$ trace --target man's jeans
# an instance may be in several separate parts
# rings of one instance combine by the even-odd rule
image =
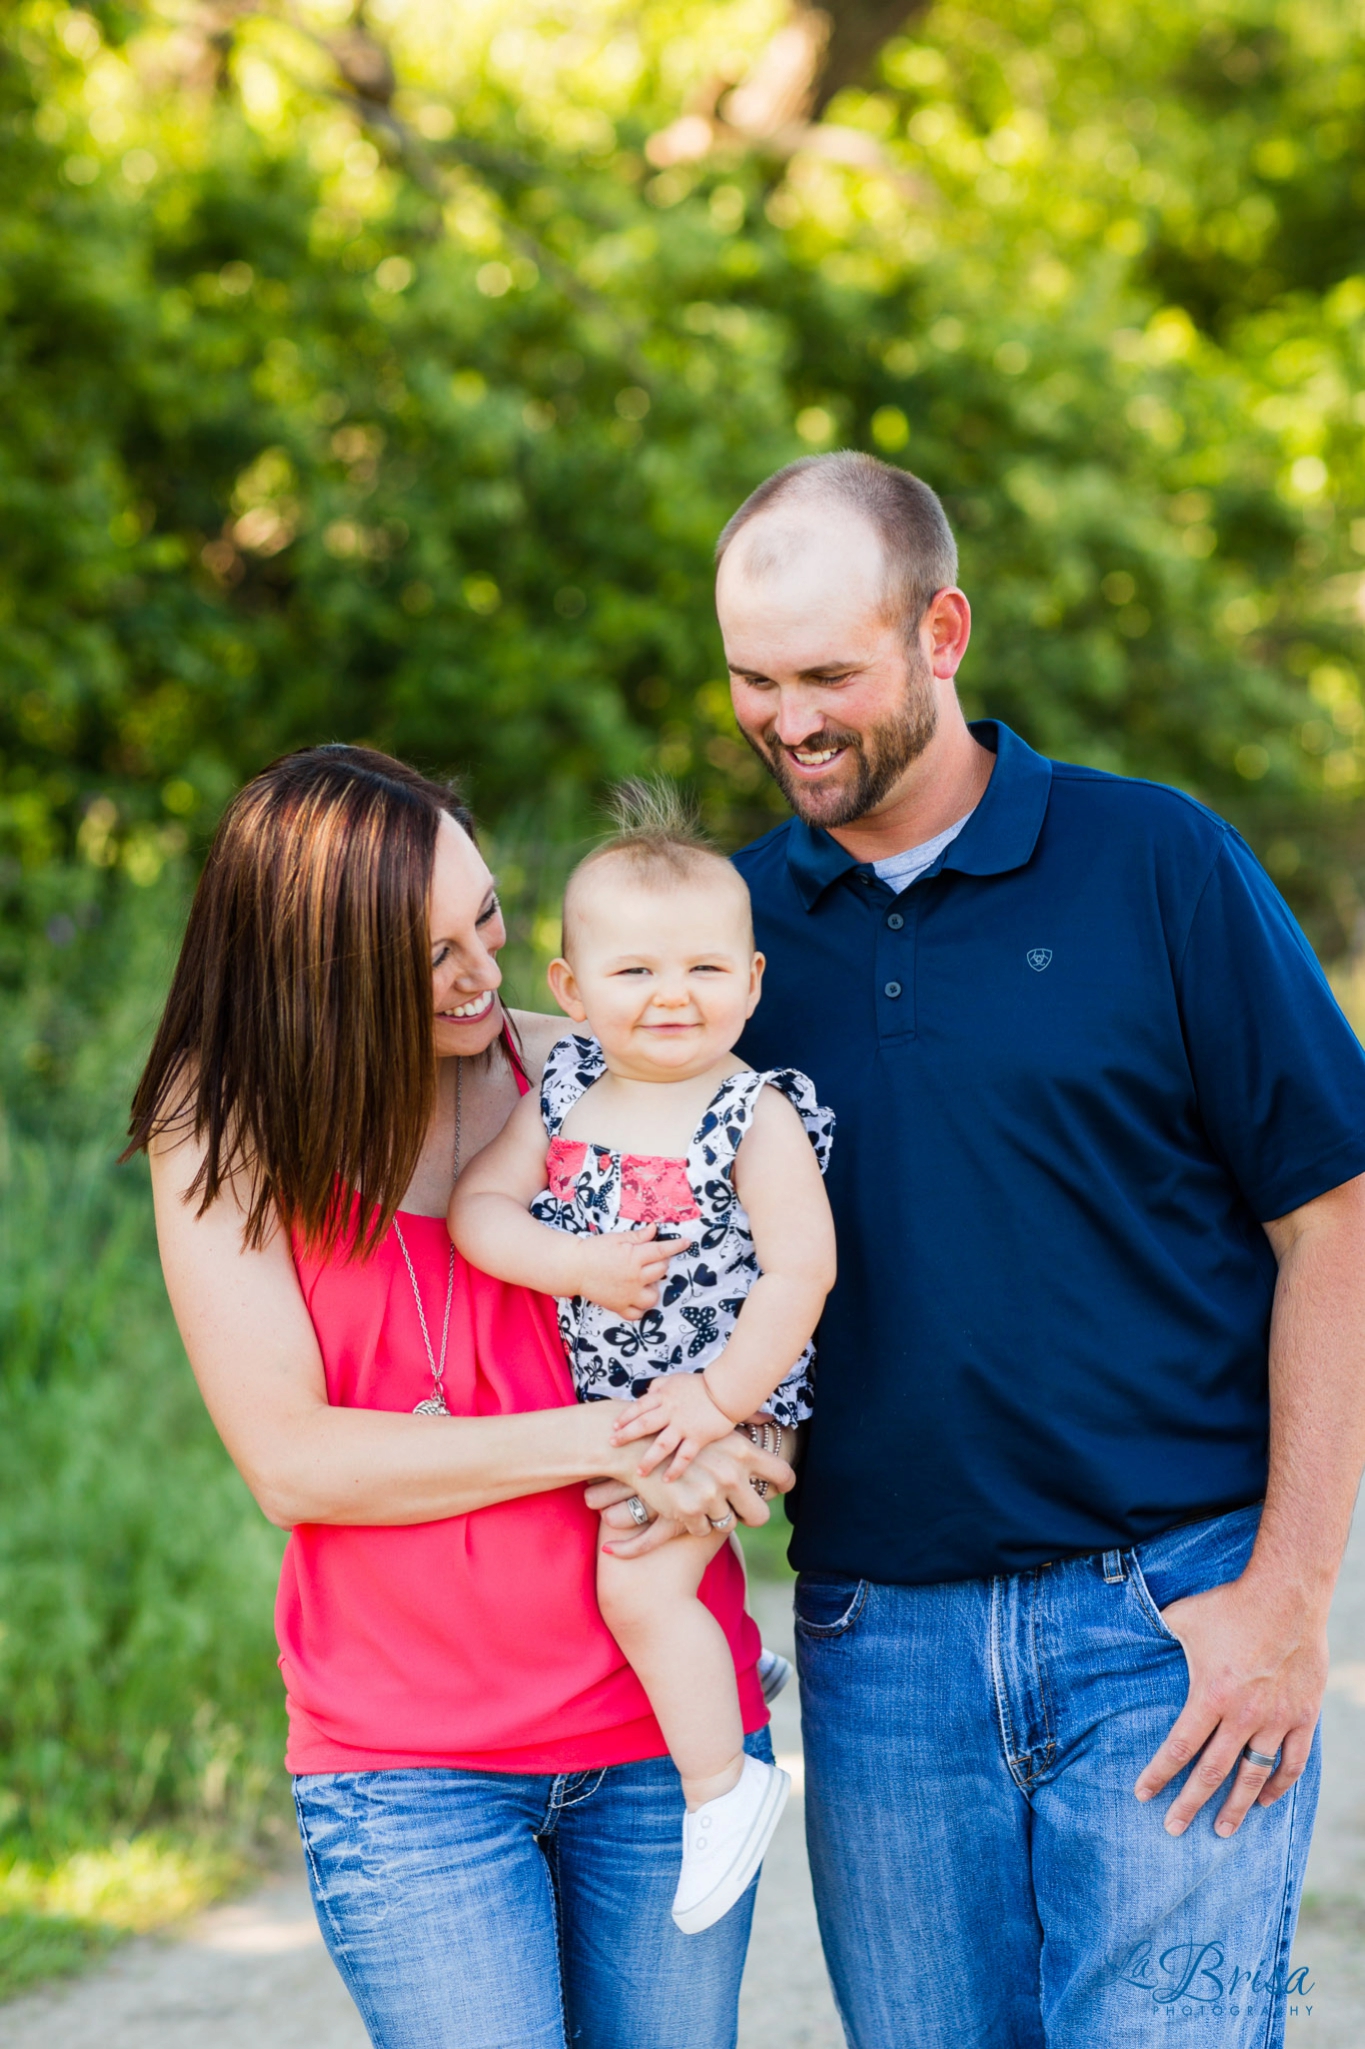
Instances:
[[[677,1771],[666,1757],[599,1770],[541,1776],[430,1769],[311,1775],[295,1779],[295,1800],[316,1911],[324,1939],[377,2049],[591,2049],[734,2049],[739,1989],[753,1912],[754,1888],[717,1924],[697,1937],[679,1934],[669,1915],[680,1863],[684,1806]],[[748,1753],[772,1760],[767,1729],[745,1738]]]
[[[1282,2042],[1286,2008],[1311,2000],[1312,1973],[1289,1960],[1320,1775],[1318,1740],[1300,1782],[1269,1809],[1254,1806],[1234,1838],[1215,1836],[1216,1795],[1179,1839],[1161,1825],[1183,1777],[1146,1806],[1133,1799],[1133,1784],[1182,1708],[1188,1683],[1184,1653],[1158,1617],[1162,1606],[1238,1577],[1249,1555],[1260,1514],[1254,1507],[1172,1531],[1147,1544],[986,1581],[905,1587],[806,1573],[796,1585],[797,1634],[807,1775],[807,1832],[824,1948],[851,2049],[1145,2049],[1154,2043],[1268,2049]]]

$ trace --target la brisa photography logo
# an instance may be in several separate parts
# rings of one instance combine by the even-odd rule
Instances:
[[[1309,1966],[1295,1964],[1286,1970],[1234,1958],[1226,1941],[1215,1939],[1177,1943],[1160,1950],[1151,1940],[1135,1944],[1118,1970],[1119,1981],[1145,1997],[1169,2021],[1246,2017],[1269,2013],[1288,2000],[1288,2015],[1311,2015],[1314,1984]]]

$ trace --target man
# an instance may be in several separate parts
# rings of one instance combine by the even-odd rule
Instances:
[[[926,485],[867,456],[842,454],[796,463],[754,492],[721,535],[717,600],[738,723],[797,815],[740,854],[767,963],[764,998],[740,1050],[756,1065],[802,1067],[838,1116],[830,1180],[841,1270],[819,1334],[816,1407],[793,1517],[809,1839],[822,1934],[844,2026],[853,2048],[1097,2049],[1168,2041],[1172,2019],[1211,2017],[1224,2049],[1281,2041],[1291,1942],[1317,1788],[1316,1724],[1327,1668],[1325,1625],[1365,1451],[1365,1059],[1285,905],[1235,832],[1177,791],[1046,761],[1001,724],[965,724],[953,687],[971,627],[943,509]]]

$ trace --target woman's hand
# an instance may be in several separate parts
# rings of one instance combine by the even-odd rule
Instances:
[[[680,1533],[707,1536],[731,1517],[756,1528],[769,1520],[770,1506],[754,1491],[753,1480],[764,1479],[776,1493],[786,1493],[794,1485],[795,1473],[783,1458],[762,1451],[745,1435],[736,1431],[717,1443],[704,1447],[678,1480],[665,1480],[657,1472],[641,1477],[619,1469],[612,1480],[594,1483],[587,1491],[588,1506],[601,1511],[638,1494],[655,1517],[649,1528],[612,1541],[613,1556],[640,1556]]]

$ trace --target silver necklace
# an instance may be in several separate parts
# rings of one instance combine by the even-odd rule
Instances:
[[[455,1271],[455,1248],[453,1242],[450,1247],[440,1355],[438,1363],[432,1344],[415,1270],[396,1215],[394,1229],[411,1283],[424,1345],[433,1382],[433,1394],[414,1406],[413,1414],[431,1416],[449,1416],[450,1412],[444,1398],[443,1380],[446,1363]],[[457,1055],[456,1074],[456,1109],[453,1178],[458,1178],[461,1150],[462,1120],[462,1057]]]

